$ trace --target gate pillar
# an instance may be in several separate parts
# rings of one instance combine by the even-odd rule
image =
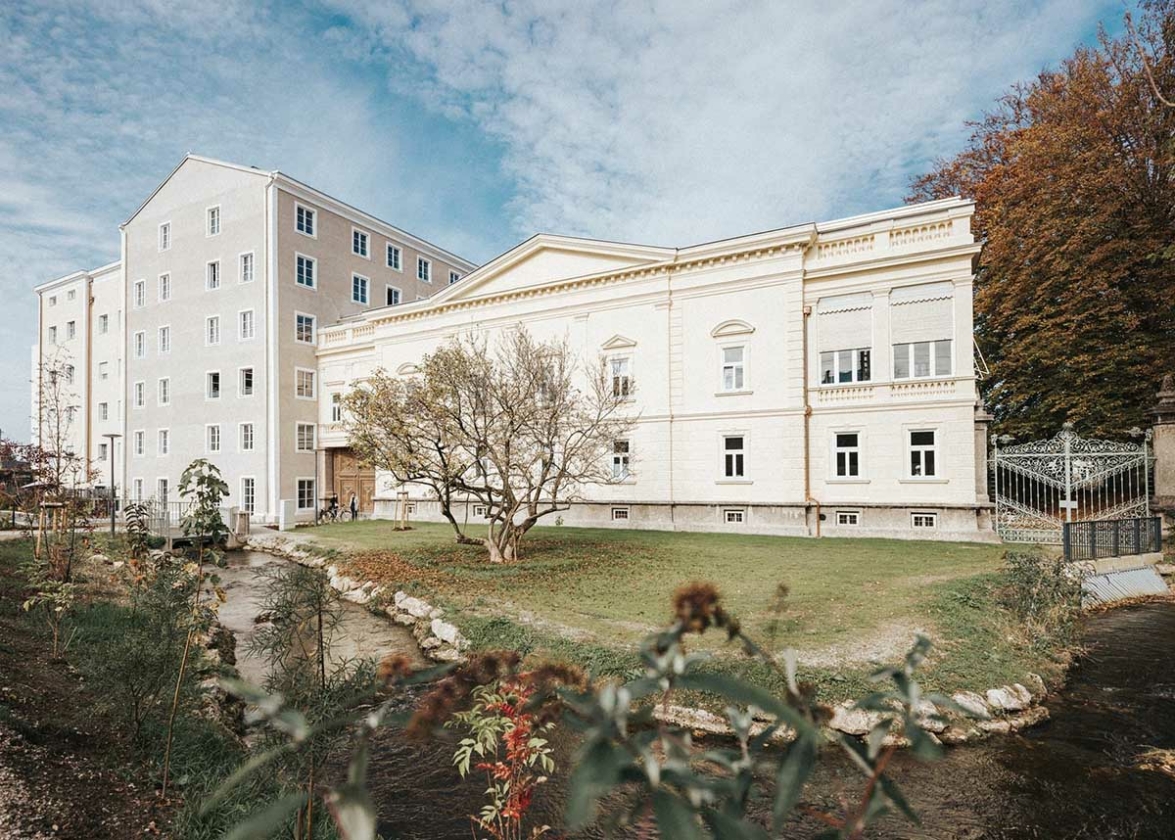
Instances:
[[[990,426],[994,418],[986,409],[981,399],[975,405],[974,426],[975,482],[976,502],[981,505],[989,505],[993,502],[989,492],[989,475],[988,454],[989,432]]]
[[[1152,508],[1163,513],[1168,525],[1175,516],[1175,377],[1168,373],[1163,379],[1161,388],[1157,396],[1157,403],[1150,413],[1154,419],[1152,443],[1154,462],[1154,481],[1152,489]]]

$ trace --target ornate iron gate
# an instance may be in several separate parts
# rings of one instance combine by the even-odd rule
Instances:
[[[993,436],[991,465],[996,505],[996,529],[1002,539],[1012,542],[1061,544],[1063,522],[1119,519],[1149,516],[1150,476],[1149,429],[1139,444],[1080,438],[1067,423],[1061,432],[1049,440],[1001,446],[1001,440]]]

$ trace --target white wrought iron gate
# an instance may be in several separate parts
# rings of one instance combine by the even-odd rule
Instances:
[[[1138,443],[1085,439],[1074,433],[1069,423],[1051,440],[1011,445],[993,436],[990,465],[993,477],[997,532],[1004,541],[1015,542],[1062,544],[1062,523],[1149,516],[1150,476],[1149,429]]]

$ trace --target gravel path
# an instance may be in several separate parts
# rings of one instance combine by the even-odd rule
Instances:
[[[40,800],[31,793],[25,783],[9,766],[9,760],[18,751],[27,753],[31,759],[36,757],[37,748],[29,744],[17,734],[0,724],[0,838],[7,840],[49,840],[52,836],[25,827],[31,824],[48,822],[40,817],[60,807],[58,802]]]

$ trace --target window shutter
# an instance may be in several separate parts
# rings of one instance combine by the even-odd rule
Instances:
[[[819,352],[865,348],[872,347],[872,293],[864,293],[821,298],[817,306],[817,348]]]
[[[897,344],[948,339],[953,338],[953,286],[949,281],[894,289],[890,294],[891,316],[891,343]]]

